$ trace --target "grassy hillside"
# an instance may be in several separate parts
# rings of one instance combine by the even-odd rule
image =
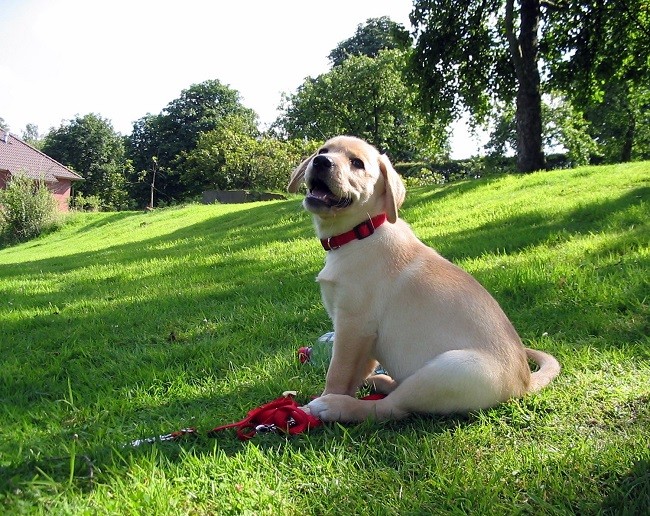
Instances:
[[[413,417],[402,422],[332,425],[292,438],[269,434],[241,444],[231,432],[211,440],[204,433],[217,425],[239,420],[251,409],[279,396],[285,390],[298,390],[303,401],[322,390],[324,371],[296,363],[295,350],[331,329],[314,280],[324,256],[298,200],[233,206],[191,206],[148,213],[77,214],[60,232],[0,252],[0,511],[7,512],[174,514],[437,513],[639,513],[650,504],[650,284],[650,162],[475,181],[410,191],[402,215],[424,241],[476,276],[501,303],[527,345],[554,353],[564,366],[560,377],[544,392],[466,417]],[[203,435],[179,442],[124,446],[134,439],[167,433],[190,425],[199,428]]]

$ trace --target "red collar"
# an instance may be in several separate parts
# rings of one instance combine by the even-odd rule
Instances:
[[[356,239],[361,240],[366,238],[373,234],[376,228],[380,227],[386,220],[386,213],[382,213],[374,217],[363,222],[356,226],[351,230],[345,233],[320,240],[323,247],[326,251],[334,250]]]

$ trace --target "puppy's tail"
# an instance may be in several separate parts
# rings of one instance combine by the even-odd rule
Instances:
[[[534,392],[538,391],[549,384],[559,373],[561,369],[559,362],[551,355],[547,353],[532,349],[526,347],[526,352],[528,359],[538,364],[539,369],[531,374],[531,379],[528,392]]]

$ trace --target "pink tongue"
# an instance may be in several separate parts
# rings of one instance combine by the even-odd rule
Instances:
[[[315,189],[309,192],[310,196],[319,200],[323,201],[327,201],[331,199],[332,195],[328,192],[323,190]]]

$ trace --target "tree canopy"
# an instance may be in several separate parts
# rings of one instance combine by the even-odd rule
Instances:
[[[425,118],[418,103],[415,91],[408,83],[405,76],[408,52],[396,50],[383,50],[374,58],[364,56],[351,56],[338,66],[315,78],[308,78],[294,94],[285,96],[282,113],[275,125],[292,138],[322,140],[337,134],[351,134],[368,140],[381,149],[390,153],[394,159],[409,160],[418,157],[438,155],[446,151],[444,131],[434,133],[434,122]]]
[[[650,159],[650,87],[637,86],[627,81],[605,83],[602,99],[589,102],[584,108],[585,119],[589,122],[589,131],[599,146],[597,160],[609,163],[624,162],[632,160]]]
[[[235,117],[227,117],[218,128],[200,135],[197,146],[187,156],[187,170],[182,178],[190,191],[198,192],[207,189],[251,189],[284,190],[292,170],[305,157],[314,151],[319,143],[301,140],[293,140],[283,141],[268,135],[254,137],[247,133],[240,120]]]
[[[412,41],[409,32],[401,25],[384,16],[379,18],[370,18],[363,24],[359,24],[353,36],[339,43],[330,53],[328,57],[333,66],[340,66],[348,57],[357,56],[377,57],[381,50],[408,50],[411,46]]]
[[[546,167],[542,151],[540,75],[537,66],[538,49],[537,30],[539,22],[539,0],[521,0],[519,9],[515,9],[513,0],[458,1],[444,0],[415,0],[411,19],[416,29],[417,39],[412,68],[421,85],[421,100],[427,108],[448,123],[457,116],[465,106],[480,123],[491,113],[495,98],[507,103],[516,98],[516,113],[518,166],[521,171],[530,171]]]
[[[29,122],[22,133],[22,140],[36,148],[38,148],[42,145],[42,141],[39,132],[38,126]]]
[[[544,29],[541,41],[545,67],[553,85],[569,94],[582,105],[604,98],[605,88],[613,82],[628,82],[635,85],[650,86],[650,3],[646,0],[566,0],[559,2],[547,2]]]
[[[564,0],[556,3],[539,0],[486,0],[479,2],[471,0],[415,0],[411,19],[416,33],[416,47],[411,67],[421,87],[421,100],[428,109],[449,123],[466,107],[478,122],[485,121],[495,106],[506,106],[516,100],[517,149],[519,169],[525,171],[543,168],[541,91],[560,90],[582,111],[603,96],[605,84],[621,81],[638,87],[644,80],[647,88],[650,9],[647,0]],[[544,71],[545,82],[540,80],[540,68]]]
[[[255,112],[243,106],[238,92],[216,80],[209,80],[182,91],[180,97],[172,101],[157,115],[149,114],[135,122],[132,133],[128,139],[128,155],[133,160],[135,173],[132,178],[132,194],[142,202],[147,199],[154,166],[159,174],[156,180],[156,188],[167,202],[184,198],[188,194],[181,178],[188,168],[185,162],[186,155],[195,148],[201,134],[216,129],[224,118],[235,115],[244,123],[249,134],[257,134]]]
[[[564,92],[574,105],[583,112],[590,125],[590,133],[598,141],[601,157],[607,161],[626,161],[648,156],[648,120],[650,109],[650,3],[646,0],[573,0],[547,4],[545,29],[541,41],[550,86]]]
[[[46,135],[42,144],[42,151],[48,155],[79,173],[86,180],[76,185],[76,190],[86,196],[97,196],[104,207],[108,209],[119,209],[128,206],[128,197],[126,189],[126,177],[131,165],[126,159],[123,138],[114,130],[110,121],[95,114],[88,114],[71,120],[52,130]]]

